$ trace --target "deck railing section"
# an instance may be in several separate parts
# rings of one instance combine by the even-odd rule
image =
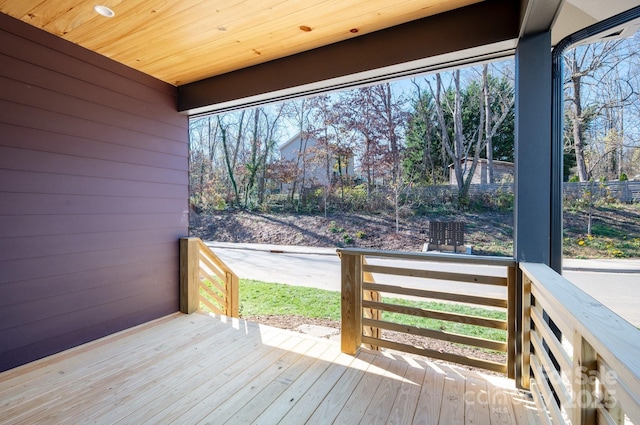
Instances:
[[[239,317],[239,280],[237,275],[205,244],[198,238],[181,238],[180,243],[180,312],[190,314],[197,310],[207,310],[215,313],[232,317]]]
[[[350,249],[339,249],[338,254],[341,258],[342,288],[341,301],[342,323],[341,343],[343,353],[355,354],[362,344],[417,354],[504,373],[513,378],[515,374],[515,278],[516,266],[513,259],[462,255],[445,255],[421,253],[411,253]],[[507,353],[507,363],[500,363],[396,342],[382,337],[381,330],[394,331]],[[429,318],[497,329],[506,331],[506,342],[474,337],[433,329],[396,323],[383,319],[383,312],[393,312],[425,319]],[[396,297],[408,297],[427,300],[437,300],[507,310],[507,320],[502,320],[401,305],[385,302],[381,293],[390,294]],[[505,296],[500,298],[477,296],[432,290],[425,279],[462,282],[472,284],[495,285],[506,287]],[[378,275],[391,280],[398,276],[417,278],[420,283],[410,287],[392,283],[376,283],[372,275]],[[479,275],[466,272],[463,266],[473,265],[498,266],[498,272]],[[438,271],[425,268],[427,263],[447,263],[460,266],[457,271]],[[387,260],[410,260],[400,266],[373,264],[373,259],[382,264]]]
[[[629,420],[640,425],[640,331],[544,264],[521,263],[523,290],[523,321],[522,386],[531,390],[541,415],[546,411],[546,423],[596,424],[623,424]]]

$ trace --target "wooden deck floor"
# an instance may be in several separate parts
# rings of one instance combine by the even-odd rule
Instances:
[[[197,314],[189,315],[176,314],[0,374],[0,424],[66,423],[73,424],[162,424],[166,423],[257,424],[371,424],[378,423],[401,424],[520,424],[537,423],[537,415],[532,403],[514,389],[510,381],[425,360],[363,351],[356,357],[342,354],[337,343],[247,322]]]

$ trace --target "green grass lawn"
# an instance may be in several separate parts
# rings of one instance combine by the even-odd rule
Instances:
[[[242,279],[240,283],[240,315],[244,317],[264,315],[294,315],[313,318],[322,318],[340,321],[340,293],[332,291]],[[383,312],[383,320],[401,324],[444,331],[471,336],[499,341],[506,341],[506,331],[493,329],[453,322],[417,317],[403,314]],[[506,312],[454,304],[433,302],[427,302],[385,297],[384,302],[389,303],[432,310],[445,311],[461,314],[505,320]]]

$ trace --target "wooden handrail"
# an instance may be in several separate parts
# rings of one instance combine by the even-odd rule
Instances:
[[[204,308],[218,314],[234,317],[239,317],[239,280],[237,275],[205,244],[198,238],[180,238],[180,312],[190,314],[197,310]]]
[[[484,256],[460,254],[443,254],[416,252],[388,251],[371,249],[351,248],[340,248],[336,250],[339,256],[343,252],[353,255],[359,255],[367,257],[388,258],[408,260],[427,261],[443,263],[448,263],[471,264],[493,266],[515,266],[515,259],[508,257],[488,256]]]
[[[342,267],[342,292],[341,301],[342,323],[341,343],[343,353],[355,354],[362,343],[376,347],[383,347],[436,358],[505,373],[512,379],[515,375],[515,274],[516,264],[513,259],[462,255],[446,255],[382,251],[363,249],[338,249]],[[425,318],[429,317],[508,331],[506,342],[475,338],[444,331],[404,325],[382,320],[383,311],[395,312]],[[385,276],[401,276],[419,279],[432,279],[474,284],[507,286],[507,298],[483,297],[387,284],[376,283],[373,278],[374,274]],[[382,338],[383,329],[473,346],[507,353],[507,364],[500,363],[403,344]],[[467,315],[397,305],[383,302],[381,293],[394,294],[468,304],[481,305],[507,309],[508,320],[489,319]],[[506,277],[493,274],[478,276],[459,270],[453,272],[428,270],[424,268],[424,263],[438,263],[497,266],[507,268]],[[367,264],[367,258],[407,260],[403,267],[393,267]],[[413,267],[420,263],[423,268]]]
[[[522,386],[530,388],[537,402],[555,424],[570,421],[573,425],[599,423],[624,424],[626,415],[633,423],[640,423],[640,331],[544,264],[520,263],[523,276],[523,325]]]

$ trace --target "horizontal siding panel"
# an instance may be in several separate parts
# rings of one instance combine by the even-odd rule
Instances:
[[[59,174],[74,174],[72,175],[120,179],[147,182],[166,183],[171,184],[184,183],[188,182],[188,170],[176,170],[96,159],[16,148],[0,146],[0,169],[29,171]]]
[[[167,290],[170,285],[168,279],[164,287],[160,285],[153,289],[145,288],[145,290],[135,294],[131,292],[126,293],[119,298],[112,300],[108,303],[102,303],[96,300],[96,305],[73,311],[69,313],[54,316],[22,326],[18,326],[0,331],[0,351],[10,351],[33,342],[46,339],[63,329],[67,332],[72,332],[103,323],[108,320],[135,311],[136,307],[168,303],[174,305],[174,309],[164,314],[168,314],[177,310],[178,304],[178,296],[177,292],[171,297],[167,297]]]
[[[46,236],[7,238],[2,239],[4,250],[0,254],[0,262],[10,260],[34,258],[56,255],[88,252],[121,248],[143,247],[156,244],[177,243],[180,237],[184,236],[184,228],[175,228],[172,233],[169,228],[162,232],[153,229],[147,230],[78,234],[70,234]]]
[[[0,276],[0,284],[15,281],[23,281],[51,276],[62,275],[105,267],[111,267],[136,263],[143,264],[158,257],[167,258],[172,254],[177,257],[177,248],[175,243],[171,244],[155,245],[118,249],[94,251],[81,253],[50,256],[45,257],[4,261],[0,263],[3,272]],[[176,280],[176,291],[178,286]]]
[[[0,371],[16,366],[178,310],[179,276],[178,238],[188,234],[188,118],[176,111],[176,88],[4,15],[0,15],[0,307]]]
[[[187,129],[165,124],[101,105],[97,103],[56,92],[6,78],[0,76],[0,85],[3,89],[0,93],[0,99],[10,102],[59,113],[102,124],[112,125],[121,128],[138,131],[147,134],[166,137],[175,140],[180,140],[183,136]]]
[[[25,193],[30,193],[34,194],[41,193],[58,194],[131,197],[150,198],[185,199],[188,195],[188,186],[184,185],[159,183],[143,182],[110,178],[104,178],[63,174],[42,173],[33,171],[11,170],[0,169],[0,192]]]
[[[174,88],[168,84],[149,76],[143,74],[59,38],[49,35],[26,24],[28,28],[22,30],[20,22],[10,22],[11,18],[0,13],[3,31],[0,34],[0,53],[28,62],[49,72],[55,72],[67,75],[77,80],[91,83],[100,87],[109,88],[139,100],[150,103],[156,102],[159,109],[176,110],[176,93]],[[30,34],[23,33],[26,29]]]
[[[121,264],[110,267],[105,267],[54,276],[46,276],[42,278],[8,282],[0,285],[6,294],[6,297],[0,299],[0,308],[16,304],[22,304],[73,293],[100,286],[108,286],[115,282],[137,282],[141,280],[152,281],[160,281],[173,276],[173,272],[179,265],[174,251],[169,256],[150,259],[142,263]]]
[[[156,136],[99,123],[86,121],[79,118],[0,100],[0,123],[6,123],[26,129],[36,129],[48,133],[51,138],[52,149],[61,148],[56,146],[61,140],[64,144],[64,137],[59,137],[60,135],[80,138],[86,140],[95,140],[117,145],[165,153],[185,157],[189,154],[183,142],[160,136]],[[185,132],[184,139],[188,138],[189,133]],[[0,137],[6,140],[1,132]]]
[[[113,281],[108,285],[95,286],[46,298],[42,298],[21,304],[15,304],[4,307],[0,310],[0,331],[18,327],[24,327],[35,322],[51,319],[56,316],[69,314],[77,310],[84,310],[98,305],[112,303],[126,298],[135,297],[154,290],[159,282],[169,283],[179,274],[178,265],[174,263],[174,267],[165,267],[159,272],[150,269],[145,277],[136,279],[136,284],[132,284],[132,280]],[[26,316],[24,312],[30,312]],[[10,349],[16,347],[6,347]]]
[[[186,235],[188,222],[188,215],[186,211],[163,214],[156,213],[150,214],[97,214],[75,215],[49,215],[45,218],[39,215],[13,216],[0,216],[0,237],[22,237],[88,233],[118,231],[130,231],[150,229],[155,229],[160,232],[172,232],[174,228],[182,226]]]
[[[188,160],[187,157],[139,148],[120,145],[101,141],[62,134],[53,134],[42,130],[20,127],[0,122],[0,143],[5,146],[51,153],[56,153],[82,157],[127,163],[137,165],[144,165],[170,169],[183,170]]]
[[[184,119],[166,108],[158,108],[155,104],[133,98],[128,94],[115,91],[111,88],[100,87],[90,82],[81,81],[67,75],[55,72],[47,72],[47,80],[44,86],[41,76],[43,69],[32,64],[6,55],[0,55],[0,65],[3,69],[2,74],[6,77],[26,84],[33,87],[38,87],[81,99],[90,100],[103,106],[123,111],[135,117],[147,118],[163,126],[170,125],[186,130]]]
[[[137,214],[178,212],[187,210],[187,206],[182,199],[142,198],[133,197],[129,198],[79,195],[36,194],[24,193],[6,193],[2,196],[5,200],[0,206],[0,215],[14,215],[85,214]]]

